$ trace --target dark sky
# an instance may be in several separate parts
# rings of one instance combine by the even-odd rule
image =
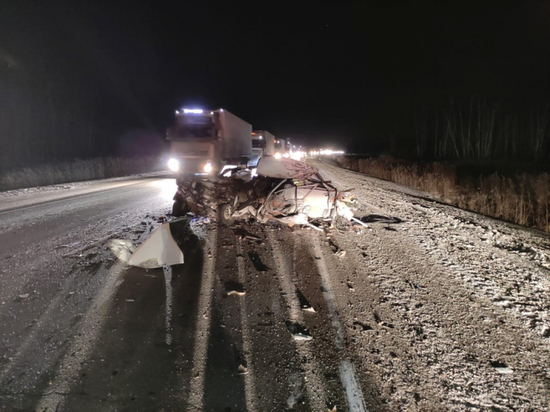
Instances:
[[[0,9],[0,75],[16,75],[35,83],[52,82],[60,96],[77,93],[94,102],[94,117],[111,136],[120,136],[127,130],[150,128],[163,133],[175,109],[183,106],[224,107],[256,127],[309,145],[331,143],[356,151],[369,150],[371,144],[384,141],[388,129],[411,104],[432,105],[450,98],[467,99],[476,94],[497,100],[513,109],[547,103],[550,91],[550,1],[449,2],[445,1],[335,1],[255,2],[255,7],[235,2],[179,1],[3,1]]]

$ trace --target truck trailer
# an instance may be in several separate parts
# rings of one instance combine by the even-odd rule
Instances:
[[[275,156],[279,157],[283,156],[287,152],[286,145],[286,140],[284,139],[277,139],[275,142],[274,146]]]
[[[175,121],[172,127],[168,128],[167,138],[170,142],[170,159],[168,165],[172,171],[176,172],[180,175],[213,175],[219,173],[225,166],[234,165],[232,166],[246,165],[252,154],[251,125],[228,111],[220,108],[216,110],[186,109],[176,111]]]
[[[275,146],[275,140],[274,136],[270,133],[264,130],[256,130],[252,132],[252,155],[251,160],[249,164],[253,166],[257,165],[259,159],[264,156],[273,156],[275,153],[274,144]]]

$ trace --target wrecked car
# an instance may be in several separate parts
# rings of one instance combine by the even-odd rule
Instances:
[[[126,240],[115,239],[110,242],[111,251],[121,260],[133,266],[151,268],[174,265],[183,263],[184,258],[178,243],[189,226],[208,223],[212,220],[217,220],[226,225],[231,225],[236,220],[252,219],[262,223],[273,220],[292,226],[297,225],[306,225],[321,232],[322,228],[310,222],[315,221],[322,223],[339,217],[364,224],[353,217],[352,209],[355,203],[354,195],[349,191],[340,191],[330,181],[324,180],[317,170],[302,162],[290,159],[276,159],[272,157],[262,157],[259,162],[256,169],[248,170],[236,169],[227,171],[223,176],[198,178],[194,176],[182,176],[177,179],[178,190],[174,198],[173,214],[180,217],[169,222],[164,223],[152,233],[150,237],[138,247]]]
[[[355,201],[354,196],[348,191],[340,191],[329,181],[324,180],[317,170],[302,162],[290,159],[277,159],[273,157],[262,157],[259,162],[256,169],[227,171],[225,175],[215,178],[207,178],[199,180],[195,177],[182,177],[177,180],[178,190],[174,198],[173,215],[180,216],[190,213],[216,219],[225,224],[232,224],[235,220],[252,218],[263,223],[269,220],[276,220],[291,225],[311,225],[310,220],[330,220],[340,215],[349,220],[353,217],[352,208]]]

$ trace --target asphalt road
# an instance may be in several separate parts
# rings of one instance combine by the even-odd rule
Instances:
[[[183,244],[185,263],[171,268],[148,270],[129,267],[117,260],[107,245],[113,237],[142,242],[170,211],[175,180],[164,177],[137,177],[1,194],[0,205],[0,411],[294,411],[465,410],[545,410],[549,407],[550,270],[550,243],[547,236],[442,205],[404,188],[319,163],[322,173],[343,188],[355,188],[360,203],[356,215],[365,218],[368,226],[340,227],[321,232],[271,224],[244,223],[229,227],[212,224],[195,226],[195,235]]]

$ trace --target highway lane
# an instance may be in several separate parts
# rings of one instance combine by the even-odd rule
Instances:
[[[449,410],[528,407],[540,411],[548,405],[547,362],[549,353],[546,311],[550,308],[548,237],[424,199],[398,186],[324,164],[315,165],[341,188],[354,187],[360,205],[356,215],[367,217],[369,227],[327,228],[325,232],[250,222],[228,227],[214,223],[197,227],[183,246],[186,263],[169,268],[150,270],[128,267],[116,259],[107,246],[111,237],[142,242],[169,212],[175,187],[173,179],[151,176],[58,187],[36,193],[13,193],[0,218],[0,411],[34,411],[206,410],[210,411]]]

